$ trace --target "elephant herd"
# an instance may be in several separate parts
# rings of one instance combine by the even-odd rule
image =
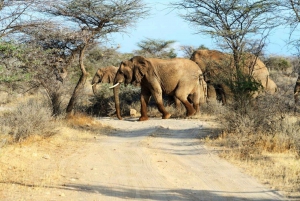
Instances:
[[[151,96],[155,99],[158,109],[161,113],[163,119],[168,119],[171,115],[165,108],[163,102],[163,95],[173,96],[177,108],[182,103],[186,109],[186,116],[188,117],[200,113],[200,104],[219,99],[225,104],[229,101],[232,95],[228,87],[218,80],[217,77],[224,73],[224,69],[221,68],[226,61],[230,64],[225,66],[231,66],[232,58],[230,55],[214,50],[206,50],[202,49],[194,52],[190,59],[178,58],[169,59],[147,58],[140,56],[135,56],[129,60],[121,62],[120,67],[109,66],[98,69],[92,81],[92,88],[95,95],[96,91],[96,85],[99,83],[108,83],[115,84],[109,88],[113,88],[115,101],[116,112],[118,119],[122,119],[120,112],[120,102],[119,98],[120,84],[123,83],[126,85],[130,84],[142,87],[140,96],[141,108],[141,116],[138,120],[143,121],[148,119],[147,109]],[[276,92],[277,87],[274,81],[270,78],[268,69],[261,60],[253,55],[248,54],[244,60],[246,66],[243,70],[244,73],[249,73],[256,81],[261,83],[266,93],[272,94]],[[297,86],[297,91],[295,85],[295,102],[296,96],[300,91],[300,81],[298,77]]]

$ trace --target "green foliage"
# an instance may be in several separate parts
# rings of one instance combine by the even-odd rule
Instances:
[[[225,82],[229,87],[233,93],[236,99],[239,99],[240,96],[244,96],[248,98],[250,98],[254,93],[259,91],[262,87],[262,85],[253,78],[253,76],[244,73],[240,71],[239,70],[236,74],[236,76],[234,79],[226,80]]]
[[[135,54],[147,57],[167,58],[175,58],[177,55],[174,48],[172,48],[172,45],[177,41],[172,40],[164,41],[166,40],[151,39],[147,38],[149,39],[143,40],[137,44],[140,49],[141,50],[137,50],[134,52]]]
[[[251,106],[252,98],[254,94],[259,92],[263,87],[259,82],[254,79],[252,75],[248,73],[245,69],[249,69],[251,64],[246,64],[243,59],[238,66],[232,67],[232,63],[223,61],[219,69],[223,73],[219,73],[213,80],[219,82],[223,86],[223,90],[225,90],[227,95],[226,99],[228,99],[231,95],[233,99],[229,102],[234,106],[234,110],[239,111],[242,115],[246,115]]]
[[[289,60],[283,57],[277,56],[272,56],[274,57],[270,57],[265,60],[266,66],[267,66],[271,69],[273,69],[279,71],[285,71],[292,66],[291,65],[291,64]]]
[[[202,44],[203,45],[201,45],[196,49],[199,50],[204,49],[208,50],[209,48]]]
[[[10,83],[19,81],[20,82],[24,81],[28,81],[32,79],[32,73],[31,73],[24,69],[18,68],[21,64],[19,58],[24,58],[24,55],[25,51],[24,46],[15,44],[16,43],[10,42],[2,42],[4,41],[0,42],[0,54],[2,58],[1,63],[2,61],[2,65],[0,65],[0,84],[3,83]]]

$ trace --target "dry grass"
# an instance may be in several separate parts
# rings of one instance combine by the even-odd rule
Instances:
[[[66,119],[67,125],[71,127],[76,128],[80,127],[83,128],[94,127],[98,128],[102,127],[101,123],[96,121],[93,117],[89,116],[88,115],[83,113],[78,112],[73,115],[67,116]]]
[[[228,134],[224,132],[215,139],[207,139],[207,144],[221,148],[220,156],[243,168],[247,172],[260,180],[261,182],[266,184],[272,188],[283,192],[287,197],[296,198],[300,196],[300,162],[298,152],[296,149],[295,144],[291,137],[281,134],[270,135],[263,133],[256,133],[248,135],[233,133]]]
[[[69,170],[65,169],[65,165],[63,159],[73,154],[83,146],[86,144],[86,141],[91,139],[91,133],[79,131],[71,128],[65,127],[61,125],[59,135],[55,135],[47,138],[43,138],[39,135],[32,135],[24,140],[20,143],[5,146],[0,149],[0,189],[5,189],[6,192],[17,192],[21,194],[24,193],[27,195],[31,192],[39,193],[44,196],[45,192],[45,187],[51,187],[62,183],[65,179],[65,175]],[[12,197],[15,195],[7,195],[6,196]]]
[[[51,116],[51,112],[45,103],[40,101],[36,98],[31,98],[26,101],[9,110],[2,113],[2,117],[0,119],[0,124],[1,126],[0,131],[2,135],[7,136],[12,136],[13,141],[20,142],[32,135],[40,135],[46,137],[50,136],[57,133],[56,124]]]
[[[259,97],[253,106],[249,105],[247,114],[242,114],[239,110],[227,107],[219,113],[215,112],[223,127],[223,131],[221,134],[205,139],[209,145],[217,147],[221,150],[220,155],[233,163],[237,164],[246,170],[250,174],[260,179],[260,181],[268,185],[272,188],[281,191],[289,197],[298,199],[300,196],[300,122],[299,114],[294,115],[293,108],[293,91],[294,79],[280,74],[277,78],[276,82],[280,90],[274,95],[264,95]]]
[[[299,198],[300,186],[300,162],[294,153],[287,152],[283,153],[271,153],[266,151],[259,154],[246,153],[247,150],[241,151],[232,150],[228,151],[221,152],[221,156],[243,168],[248,173],[253,176],[257,178],[263,183],[269,186],[273,189],[283,192],[287,197],[294,198]],[[241,161],[241,157],[247,159]],[[251,155],[251,158],[248,156]]]

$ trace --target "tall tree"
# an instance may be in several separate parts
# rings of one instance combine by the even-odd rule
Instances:
[[[86,81],[88,74],[84,63],[85,51],[94,44],[98,40],[106,40],[109,34],[117,32],[125,32],[127,27],[134,25],[138,19],[144,16],[148,12],[141,0],[116,0],[112,1],[104,0],[57,0],[51,2],[49,5],[42,9],[42,11],[55,17],[59,17],[64,20],[62,27],[65,26],[72,28],[79,40],[72,44],[74,48],[74,52],[78,53],[79,57],[78,56],[79,65],[81,72],[81,76],[75,88],[66,110],[67,114],[68,115],[72,114],[78,96]]]
[[[143,40],[137,44],[140,49],[141,50],[137,50],[133,53],[147,57],[151,57],[168,58],[174,58],[177,56],[174,51],[174,47],[173,49],[172,46],[176,41],[172,40],[164,41],[166,40],[152,39],[148,38],[145,40]]]
[[[35,74],[33,81],[36,88],[42,86],[45,90],[50,100],[52,107],[52,115],[57,116],[61,114],[61,97],[63,93],[63,88],[62,84],[68,73],[67,69],[72,64],[74,57],[74,50],[72,44],[76,44],[78,37],[70,30],[66,29],[62,32],[55,24],[44,22],[45,23],[33,28],[23,28],[22,31],[23,34],[22,41],[27,50],[17,58],[31,71]],[[30,52],[30,54],[26,54],[26,52]]]
[[[31,12],[30,12],[33,6],[39,3],[39,1],[37,0],[24,0],[20,1],[16,0],[0,0],[0,38],[1,38],[16,31],[17,31],[23,27],[30,27],[34,26],[39,23],[38,22],[32,18]]]
[[[241,94],[245,95],[244,100],[247,100],[249,95],[259,89],[257,85],[251,77],[255,61],[251,65],[247,66],[249,69],[249,75],[245,75],[242,71],[245,50],[251,50],[257,57],[263,49],[266,40],[271,30],[279,25],[275,15],[277,7],[276,0],[270,0],[266,1],[260,0],[213,0],[209,1],[205,0],[182,0],[175,3],[171,3],[171,6],[181,10],[181,17],[192,25],[196,30],[196,34],[203,33],[209,35],[218,41],[220,45],[230,50],[233,57],[233,65],[235,68],[235,72],[230,76],[226,82],[231,82],[230,86],[235,87],[232,91],[236,91],[240,94],[235,97],[242,97]]]
[[[274,13],[276,9],[276,1],[272,0],[265,1],[259,0],[213,0],[209,1],[203,0],[185,0],[175,3],[171,3],[172,6],[178,9],[186,11],[180,16],[185,20],[191,24],[196,29],[196,33],[203,33],[209,35],[225,46],[228,50],[229,47],[233,54],[235,65],[238,67],[240,59],[244,50],[248,47],[250,41],[254,39],[261,41],[256,45],[258,53],[263,49],[264,41],[268,35],[270,30],[278,25]]]
[[[278,3],[278,5],[280,5],[284,12],[281,12],[285,14],[281,16],[285,21],[287,25],[291,28],[291,33],[297,28],[300,22],[300,2],[297,0],[279,0]]]
[[[278,2],[282,9],[283,8],[285,14],[283,17],[285,21],[285,25],[286,23],[291,29],[290,36],[292,36],[293,35],[295,31],[300,31],[296,28],[298,28],[300,21],[300,1],[298,0],[283,0]],[[300,85],[300,67],[298,64],[294,69],[294,71],[298,72],[298,78],[295,84],[294,91],[294,99],[295,103],[294,110],[295,112],[299,111],[298,106],[299,101]],[[300,55],[300,39],[296,37],[296,39],[290,42],[297,52],[296,54],[299,61]]]
[[[282,24],[286,25],[288,29],[289,27],[290,29],[290,39],[289,44],[293,47],[295,48],[298,59],[300,58],[300,39],[296,36],[299,34],[300,14],[300,1],[296,0],[278,0],[278,4],[279,4],[283,14],[281,17],[284,21]],[[299,65],[297,65],[294,70],[300,74],[300,69]]]

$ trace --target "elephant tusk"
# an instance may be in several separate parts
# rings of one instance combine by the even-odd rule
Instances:
[[[120,84],[119,82],[114,85],[108,88],[110,89],[114,88]]]

